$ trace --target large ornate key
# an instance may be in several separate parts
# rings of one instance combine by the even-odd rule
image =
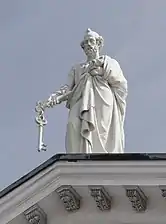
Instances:
[[[47,151],[45,150],[47,149],[45,143],[44,145],[43,137],[44,127],[47,123],[47,121],[44,116],[44,113],[45,109],[47,106],[46,102],[42,103],[40,100],[36,105],[36,108],[35,109],[37,113],[36,122],[38,125],[39,130],[38,143],[38,150],[39,152],[43,150],[43,151]]]
[[[37,124],[39,129],[38,144],[38,151],[45,151],[47,150],[47,146],[44,144],[44,140],[43,136],[44,132],[44,127],[47,123],[47,119],[46,121],[44,114],[46,108],[48,108],[52,107],[57,104],[58,104],[63,101],[67,99],[69,94],[72,92],[68,91],[68,87],[66,85],[62,87],[61,88],[61,89],[53,94],[52,94],[48,100],[41,102],[42,101],[38,101],[36,105],[35,110],[37,113],[36,119],[35,120]]]

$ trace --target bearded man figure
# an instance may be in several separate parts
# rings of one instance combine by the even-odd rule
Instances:
[[[127,87],[127,82],[117,61],[105,55],[100,56],[100,51],[103,46],[104,39],[98,34],[90,29],[88,29],[85,34],[83,41],[81,42],[81,46],[87,57],[87,61],[83,63],[73,66],[68,76],[67,91],[69,93],[67,98],[59,98],[54,99],[54,104],[58,104],[67,99],[67,103],[66,105],[69,110],[66,138],[66,153],[124,153],[124,123],[126,107]],[[53,98],[53,94],[50,99],[51,101]]]

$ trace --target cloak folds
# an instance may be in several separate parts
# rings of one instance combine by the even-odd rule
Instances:
[[[73,67],[69,75],[69,82],[68,80],[69,89],[72,90],[67,102],[67,108],[69,108],[69,113],[66,137],[66,149],[67,153],[124,153],[124,122],[126,106],[127,88],[127,82],[117,61],[107,56],[101,56],[100,58],[84,64],[77,65]]]

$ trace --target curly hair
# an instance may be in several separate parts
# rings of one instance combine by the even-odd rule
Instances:
[[[101,36],[97,33],[88,28],[84,37],[85,40],[85,37],[88,35],[89,36],[93,36],[96,40],[96,42],[99,48],[100,51],[104,45],[104,40],[102,36]],[[84,40],[80,43],[80,45],[82,48],[83,50],[84,48],[84,42],[86,41]]]

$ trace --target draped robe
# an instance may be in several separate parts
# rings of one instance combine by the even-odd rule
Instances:
[[[69,110],[66,138],[66,149],[67,153],[124,153],[124,122],[126,106],[127,88],[127,82],[117,61],[107,56],[101,56],[100,58],[92,61],[88,64],[88,63],[81,64],[74,66],[69,74],[68,86],[71,93],[68,98],[66,106]]]

